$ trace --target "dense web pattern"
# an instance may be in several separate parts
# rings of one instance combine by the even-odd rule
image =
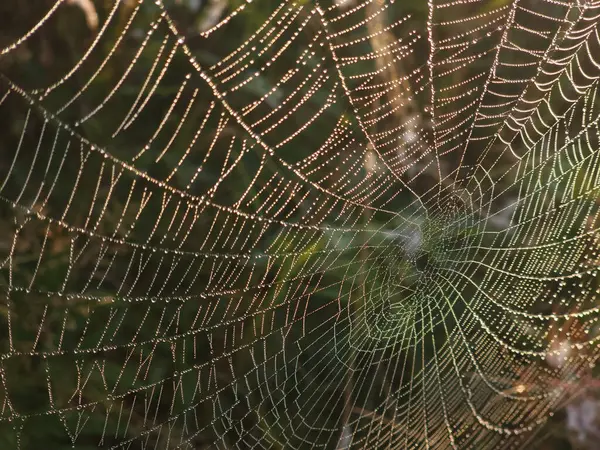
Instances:
[[[410,13],[388,0],[238,2],[207,28],[191,34],[177,17],[178,3],[116,0],[102,2],[38,0],[25,16],[13,17],[15,34],[1,36],[0,115],[11,119],[3,132],[0,171],[0,210],[13,224],[0,235],[2,301],[0,305],[0,427],[16,447],[28,447],[34,429],[51,423],[52,435],[68,447],[148,449],[201,448],[509,448],[521,446],[571,395],[569,386],[588,374],[598,358],[599,150],[600,3],[588,0],[429,0]],[[63,50],[74,55],[68,68],[47,63],[39,37],[58,27],[89,28],[90,39]],[[45,85],[23,68],[25,59],[43,61]],[[23,374],[29,374],[35,398],[20,393]]]

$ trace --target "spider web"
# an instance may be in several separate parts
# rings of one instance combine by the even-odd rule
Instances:
[[[0,207],[12,226],[3,228],[0,375],[0,428],[16,447],[30,448],[36,429],[44,428],[66,448],[499,448],[521,446],[570,396],[569,384],[582,378],[597,362],[598,156],[599,2],[548,0],[468,0],[415,2],[415,11],[391,1],[284,2],[242,1],[206,31],[189,33],[177,17],[178,5],[119,0],[94,4],[89,1],[34,2],[24,17],[15,17],[13,35],[3,37],[0,107],[10,125],[3,125]],[[53,63],[39,37],[59,28],[90,31],[90,40],[59,49],[74,55],[70,66]],[[26,61],[36,61],[37,79]]]

